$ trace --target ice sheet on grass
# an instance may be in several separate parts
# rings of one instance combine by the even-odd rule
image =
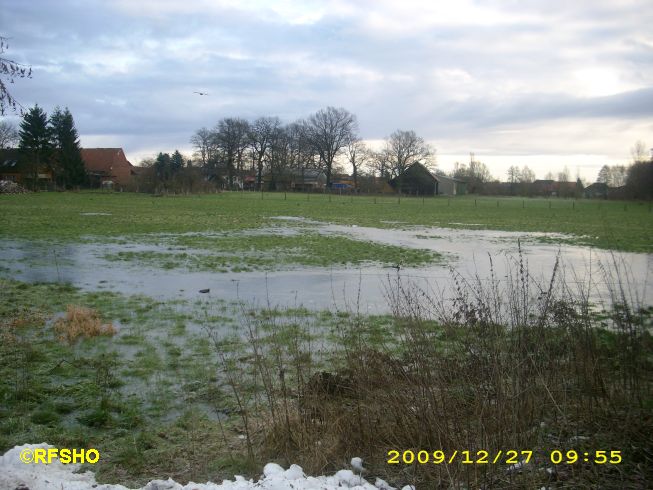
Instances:
[[[300,466],[292,465],[287,470],[275,463],[268,463],[263,470],[263,474],[258,481],[248,480],[240,476],[235,476],[233,480],[226,480],[221,483],[208,482],[204,484],[190,483],[182,485],[172,480],[154,480],[145,485],[141,490],[322,490],[352,489],[357,490],[396,490],[381,479],[377,480],[376,486],[371,484],[350,470],[344,469],[331,476],[306,476]],[[124,485],[97,484],[93,472],[76,473],[80,465],[76,464],[65,465],[57,461],[47,464],[25,464],[18,458],[22,450],[54,447],[44,443],[17,446],[0,456],[0,489],[28,488],[30,490],[45,490],[63,488],[67,490],[128,490]]]

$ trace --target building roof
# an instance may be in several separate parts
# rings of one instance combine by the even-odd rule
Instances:
[[[446,175],[432,172],[423,164],[419,162],[415,162],[408,167],[402,174],[411,171],[417,170],[422,172],[426,176],[427,174],[432,178],[438,181],[446,180],[462,184],[467,184],[467,181],[458,178],[450,177]],[[399,177],[394,177],[393,181]]]
[[[297,177],[302,177],[305,179],[316,179],[325,173],[320,169],[306,168],[304,169],[295,169],[291,170],[290,175]]]
[[[607,183],[601,182],[595,182],[586,187],[586,190],[595,190],[593,189],[602,190],[607,190],[608,186]]]
[[[112,175],[114,165],[119,165],[127,163],[131,168],[135,167],[126,158],[122,149],[120,148],[85,148],[81,150],[81,155],[87,170],[92,173],[100,173],[108,175]]]
[[[457,178],[448,176],[443,174],[433,173],[431,174],[438,180],[449,180],[454,182],[463,184],[467,184],[467,181],[462,179]]]

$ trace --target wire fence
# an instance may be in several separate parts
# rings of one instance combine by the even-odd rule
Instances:
[[[517,197],[509,196],[495,197],[466,195],[462,196],[448,196],[444,195],[428,196],[340,192],[336,191],[330,192],[260,191],[244,190],[242,191],[226,191],[227,195],[235,194],[245,199],[322,203],[380,205],[430,206],[485,209],[492,208],[502,209],[529,208],[560,210],[603,210],[628,212],[629,210],[645,208],[648,212],[652,211],[653,205],[652,201],[620,201],[563,197]]]

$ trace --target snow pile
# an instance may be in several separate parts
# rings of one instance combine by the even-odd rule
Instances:
[[[236,475],[234,481],[225,481],[220,484],[212,483],[201,484],[191,483],[182,485],[172,480],[154,480],[145,485],[141,490],[324,490],[350,489],[355,490],[397,490],[378,478],[374,486],[351,470],[341,470],[332,476],[307,477],[299,465],[292,465],[286,470],[276,463],[269,463],[265,465],[261,479],[257,482]],[[75,473],[79,468],[79,464],[63,464],[56,460],[49,464],[24,464],[19,457],[22,450],[53,447],[44,443],[40,444],[17,446],[0,456],[0,489],[44,490],[65,488],[67,490],[130,490],[121,485],[97,484],[93,472]],[[352,464],[359,474],[362,469],[362,460],[354,457]],[[411,486],[406,486],[401,490],[416,490]]]
[[[5,180],[0,180],[0,194],[16,194],[27,193],[28,191],[18,184],[11,181]]]

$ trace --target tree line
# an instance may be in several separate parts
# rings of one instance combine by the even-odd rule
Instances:
[[[386,139],[384,147],[379,151],[374,151],[359,137],[357,119],[355,115],[343,108],[327,107],[305,118],[285,124],[276,116],[260,117],[252,121],[234,117],[222,118],[211,130],[205,127],[196,131],[190,140],[196,152],[194,161],[208,179],[223,178],[227,187],[232,188],[246,175],[254,175],[256,189],[263,189],[264,181],[273,191],[277,180],[285,173],[317,169],[324,172],[327,188],[331,187],[334,175],[343,172],[343,165],[348,164],[352,170],[352,178],[356,189],[361,175],[365,174],[390,179],[400,174],[416,161],[433,168],[435,162],[435,150],[413,131],[397,130]]]
[[[242,188],[244,176],[253,177],[255,189],[275,190],[277,182],[290,173],[301,176],[305,170],[319,170],[325,173],[327,189],[331,187],[334,175],[345,173],[345,164],[350,167],[354,188],[358,190],[361,177],[374,177],[386,182],[400,175],[413,164],[418,162],[435,171],[436,150],[412,130],[395,130],[384,142],[380,150],[374,150],[359,137],[357,117],[344,108],[326,107],[307,117],[285,124],[276,116],[261,117],[251,120],[235,117],[222,118],[212,129],[200,128],[190,138],[195,151],[192,160],[184,158],[179,151],[158,154],[156,158],[144,160],[141,164],[143,170],[138,182],[145,191],[192,191],[208,190],[218,185],[224,188]],[[19,147],[28,157],[32,182],[37,185],[38,169],[44,166],[52,170],[54,181],[59,187],[68,188],[88,185],[88,178],[81,156],[78,132],[69,109],[56,108],[50,117],[37,105],[23,114],[19,132],[8,122],[0,121],[0,147],[8,147],[17,141]],[[653,199],[653,162],[642,142],[638,142],[632,150],[633,160],[630,165],[605,165],[598,174],[597,181],[623,190],[619,197],[643,199]],[[477,161],[472,154],[468,164],[456,163],[450,176],[465,180],[471,193],[506,193],[484,163]],[[536,174],[527,166],[508,168],[509,193],[530,195]],[[557,176],[557,182],[569,182],[569,171],[566,166]],[[544,180],[555,180],[553,173],[549,172]]]
[[[653,199],[653,148],[650,154],[646,146],[642,141],[638,141],[631,150],[632,162],[628,165],[604,165],[599,172],[596,182],[603,183],[612,188],[617,188],[621,190],[617,197],[622,197],[636,199]]]
[[[135,189],[142,192],[149,192],[158,194],[172,192],[172,193],[189,192],[209,191],[216,186],[207,182],[200,170],[191,159],[186,158],[176,149],[172,154],[161,152],[154,158],[149,158],[141,161],[140,168],[135,184]]]

